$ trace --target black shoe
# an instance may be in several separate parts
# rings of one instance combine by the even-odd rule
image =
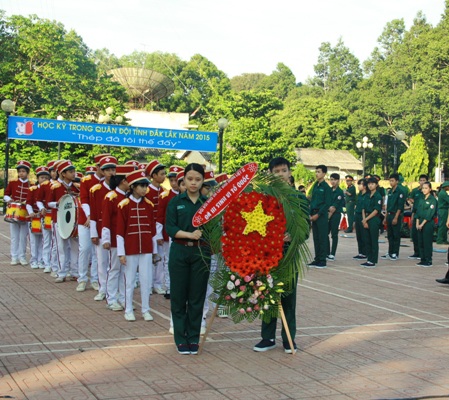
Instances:
[[[319,268],[322,269],[327,268],[327,267],[326,263],[320,262],[321,263],[316,263],[315,266],[315,268]]]
[[[436,282],[443,284],[449,284],[449,279],[447,278],[443,278],[441,279],[436,279]]]
[[[191,354],[190,348],[189,344],[179,344],[177,347],[177,349],[178,353],[184,355]]]
[[[283,342],[283,345],[285,353],[291,354],[292,352],[289,342]],[[295,353],[297,349],[297,346],[294,340],[293,343]]]
[[[419,262],[421,263],[417,263],[416,266],[425,267],[425,268],[434,266],[431,264],[433,263],[427,262]]]
[[[407,257],[410,259],[420,259],[419,255],[414,253],[413,255]]]
[[[355,256],[354,255],[353,259],[360,260],[367,259],[367,256],[366,256],[362,254],[359,254]]]
[[[343,231],[346,233],[352,233],[352,230],[346,229],[348,230]]]
[[[360,264],[362,266],[366,268],[375,268],[375,264],[371,262],[367,261],[367,262]]]
[[[275,348],[276,346],[275,340],[273,338],[272,340],[266,339],[262,339],[260,342],[253,347],[253,350],[257,352],[264,352]]]
[[[316,261],[312,261],[312,262],[306,265],[310,268],[314,268],[317,264],[317,263]]]
[[[195,355],[199,354],[198,353],[199,345],[194,343],[195,344],[190,344],[189,346],[190,350],[190,354]]]
[[[389,259],[389,255],[387,252],[387,254],[380,256],[380,258],[385,259]]]
[[[167,292],[164,294],[164,298],[166,299],[170,299],[171,297],[170,298],[170,294],[171,293]]]

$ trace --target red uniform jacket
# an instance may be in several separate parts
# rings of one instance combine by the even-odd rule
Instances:
[[[40,185],[40,189],[37,193],[37,202],[40,202],[47,211],[49,211],[49,208],[47,202],[47,198],[48,198],[52,183],[55,181],[51,181],[47,180]]]
[[[30,185],[27,179],[24,183],[20,179],[13,181],[9,182],[7,187],[4,192],[5,200],[8,201],[8,196],[14,202],[25,203],[28,193]]]
[[[166,191],[159,196],[159,198],[157,222],[163,225],[163,237],[164,241],[169,241],[169,237],[165,229],[165,219],[167,206],[170,200],[179,194],[171,189],[170,191]]]
[[[102,214],[102,243],[110,243],[112,247],[117,248],[117,241],[116,237],[117,233],[117,208],[119,203],[126,198],[125,193],[120,190],[117,187],[114,191],[110,191],[105,197],[103,201]]]
[[[91,225],[90,223],[91,238],[101,238],[102,228],[102,211],[103,201],[106,194],[111,190],[104,180],[103,182],[95,185],[91,187],[90,192],[90,213]]]
[[[155,221],[153,217],[154,207],[152,203],[146,197],[136,200],[132,196],[123,200],[118,204],[117,213],[117,252],[118,256],[126,255],[149,254],[153,253],[153,237],[156,232]]]
[[[32,209],[33,213],[37,213],[40,211],[39,210],[36,203],[37,203],[38,194],[40,191],[40,187],[36,185],[30,187],[28,193],[26,201],[27,209],[29,213],[28,205]]]
[[[82,205],[85,212],[87,212],[86,216],[90,216],[90,189],[95,185],[102,182],[101,181],[104,179],[100,179],[94,174],[92,175],[88,175],[84,177],[81,181],[80,186],[80,199],[81,205]]]

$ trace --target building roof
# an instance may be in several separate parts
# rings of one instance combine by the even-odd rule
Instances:
[[[295,152],[297,156],[297,160],[304,164],[306,167],[310,166],[314,167],[320,164],[324,164],[328,167],[335,168],[346,171],[362,171],[363,167],[362,162],[355,157],[347,150],[332,150],[308,148],[296,148]]]

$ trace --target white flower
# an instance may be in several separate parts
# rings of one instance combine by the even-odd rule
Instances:
[[[237,295],[237,293],[233,292],[231,292],[230,295],[232,299],[236,299]]]
[[[232,281],[228,281],[227,285],[227,289],[230,290],[234,289],[235,287],[234,283]]]

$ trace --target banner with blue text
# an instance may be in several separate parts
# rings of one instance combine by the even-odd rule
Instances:
[[[99,145],[165,149],[174,150],[184,150],[210,152],[217,152],[217,132],[207,132],[141,127],[106,124],[102,124],[34,118],[15,116],[10,116],[8,123],[8,138],[37,141],[58,142]]]

